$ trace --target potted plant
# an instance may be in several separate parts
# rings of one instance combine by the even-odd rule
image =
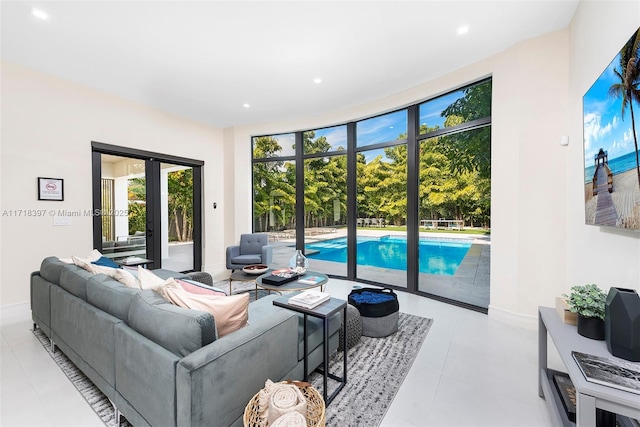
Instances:
[[[567,301],[570,311],[578,314],[578,320],[577,329],[579,334],[586,337],[599,340],[604,340],[605,336],[605,307],[607,298],[607,294],[595,284],[589,284],[585,285],[572,286],[570,295],[562,294],[567,297]]]

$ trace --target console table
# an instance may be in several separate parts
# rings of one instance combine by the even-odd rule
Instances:
[[[605,341],[592,340],[579,335],[575,326],[564,323],[554,308],[546,307],[539,307],[538,365],[539,371],[539,396],[545,399],[553,420],[553,425],[596,427],[596,408],[608,411],[634,419],[640,419],[640,395],[587,381],[572,356],[572,351],[576,351],[612,359],[618,359],[608,352]],[[577,401],[576,406],[576,423],[569,421],[565,413],[552,379],[553,371],[547,368],[547,336],[550,336],[558,352],[576,390]]]

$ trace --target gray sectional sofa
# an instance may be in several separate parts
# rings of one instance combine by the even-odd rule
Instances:
[[[302,318],[293,312],[273,306],[272,301],[276,296],[264,297],[249,305],[249,325],[216,340],[215,333],[215,319],[211,314],[182,308],[169,303],[153,291],[128,288],[106,275],[94,275],[72,264],[65,264],[53,256],[43,259],[40,270],[31,274],[31,304],[34,327],[38,327],[51,339],[52,351],[63,351],[111,401],[117,412],[135,426],[240,426],[245,405],[267,380],[303,379],[303,334]],[[320,321],[309,318],[309,371],[313,370],[322,363],[322,330]],[[330,320],[330,351],[337,349],[341,319],[339,315]],[[154,270],[157,276],[190,279],[186,275],[165,270]]]

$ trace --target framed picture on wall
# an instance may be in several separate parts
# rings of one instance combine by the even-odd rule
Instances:
[[[640,230],[640,153],[639,149],[640,129],[640,100],[637,96],[640,65],[640,27],[621,48],[618,52],[611,52],[616,56],[600,75],[583,97],[584,129],[584,170],[585,220],[586,224],[636,230]]]
[[[38,177],[38,200],[64,201],[63,183],[63,179],[55,178],[48,178]]]

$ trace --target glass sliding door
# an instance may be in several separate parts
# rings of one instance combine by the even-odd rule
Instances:
[[[202,262],[201,168],[204,162],[93,142],[93,176],[94,246],[106,256],[118,261],[138,262],[150,268],[163,268],[180,272],[200,270]]]
[[[160,201],[161,213],[161,234],[160,239],[163,268],[175,271],[188,271],[194,269],[194,257],[193,244],[194,220],[193,197],[194,192],[193,175],[193,168],[174,164],[162,163],[160,170],[160,191],[161,197]]]
[[[100,181],[101,195],[100,217],[102,242],[98,248],[105,256],[117,261],[132,257],[147,258],[146,231],[146,193],[145,160],[111,155],[101,155],[101,168],[102,172]]]

